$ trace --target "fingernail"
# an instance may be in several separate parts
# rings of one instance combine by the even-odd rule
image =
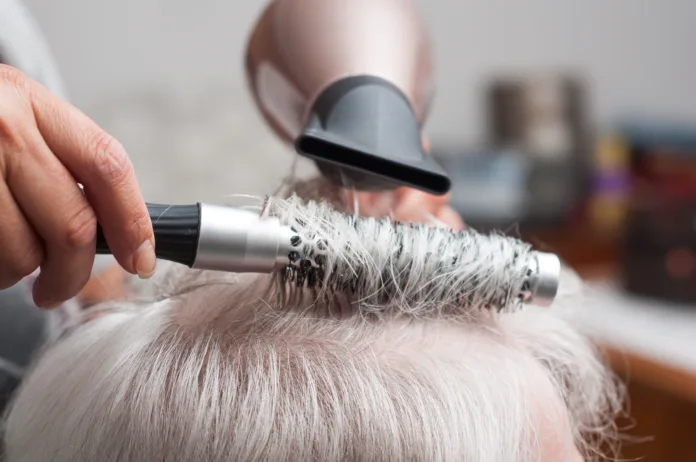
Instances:
[[[136,272],[141,279],[148,279],[154,275],[156,267],[156,257],[152,243],[148,240],[141,244],[134,254],[133,261],[134,259],[134,267]]]

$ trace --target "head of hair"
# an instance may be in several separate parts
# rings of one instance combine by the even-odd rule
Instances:
[[[318,297],[311,292],[290,299],[273,275],[225,274],[191,270],[175,265],[161,265],[156,280],[140,286],[131,300],[101,304],[83,313],[84,320],[73,332],[46,346],[14,400],[3,429],[7,462],[130,461],[365,461],[423,460],[479,462],[599,459],[601,447],[613,434],[613,420],[620,407],[620,389],[601,361],[591,342],[571,325],[575,297],[562,295],[552,309],[527,308],[514,312],[476,311],[466,316],[443,315],[415,316],[419,303],[403,299],[393,303],[411,303],[408,310],[395,310],[374,316],[361,311],[360,302],[344,297]],[[303,184],[293,189],[307,198],[316,198],[316,189]],[[284,212],[293,215],[292,201],[281,202]]]

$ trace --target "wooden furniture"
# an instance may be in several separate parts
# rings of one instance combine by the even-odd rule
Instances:
[[[621,455],[624,460],[639,460],[647,462],[696,462],[696,309],[629,297],[611,289],[602,289],[605,293],[592,298],[593,302],[582,308],[586,310],[581,317],[582,328],[592,333],[599,347],[603,350],[610,365],[627,385],[627,392],[629,416],[617,422],[626,438]]]
[[[621,452],[621,460],[638,460],[646,462],[696,462],[696,374],[645,357],[631,352],[608,349],[608,356],[614,369],[627,384],[630,417],[619,419],[617,423],[623,431],[625,438]]]
[[[696,462],[696,308],[628,296],[611,284],[615,281],[616,244],[606,236],[581,227],[560,231],[522,235],[539,248],[557,253],[589,282],[589,290],[596,292],[579,310],[580,327],[590,333],[601,350],[605,353],[608,363],[627,386],[627,418],[620,418],[617,422],[624,436],[620,458],[627,461],[638,460],[642,462]]]

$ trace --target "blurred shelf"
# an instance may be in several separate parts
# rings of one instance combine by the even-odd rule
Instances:
[[[568,265],[572,267],[588,282],[587,289],[591,294],[591,302],[586,302],[578,311],[579,322],[606,354],[607,359],[616,372],[634,382],[639,382],[681,399],[696,403],[696,306],[686,305],[632,296],[621,291],[616,283],[617,275],[616,263],[618,258],[617,241],[612,235],[583,225],[579,225],[550,230],[521,230],[520,235],[539,249],[557,253]]]
[[[523,239],[530,243],[537,249],[556,253],[569,265],[581,272],[587,269],[593,270],[599,267],[612,267],[618,259],[617,240],[612,234],[585,226],[579,225],[553,229],[521,229],[519,233]]]
[[[591,334],[613,370],[627,386],[625,409],[628,415],[619,417],[616,422],[623,441],[619,460],[650,462],[692,462],[696,460],[696,441],[693,434],[696,423],[696,309],[657,301],[647,301],[609,290],[604,298],[600,298],[585,306],[583,327]]]
[[[610,345],[599,342],[599,346],[605,354],[613,370],[631,382],[639,382],[670,395],[696,404],[696,373],[689,371],[677,366],[624,349],[620,349]]]
[[[608,359],[616,371],[628,376],[633,381],[639,381],[684,399],[696,403],[696,307],[631,296],[622,292],[609,282],[588,282],[587,290],[591,300],[578,310],[578,320],[583,328],[606,353]]]

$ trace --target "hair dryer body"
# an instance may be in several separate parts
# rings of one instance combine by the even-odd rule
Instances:
[[[407,185],[438,194],[448,192],[449,180],[438,164],[422,150],[421,130],[433,95],[433,64],[428,36],[418,13],[410,0],[273,0],[263,12],[249,39],[246,61],[247,76],[254,99],[265,119],[280,137],[293,144],[299,153],[315,160],[322,173],[336,181],[361,189],[390,189],[400,185]]]

